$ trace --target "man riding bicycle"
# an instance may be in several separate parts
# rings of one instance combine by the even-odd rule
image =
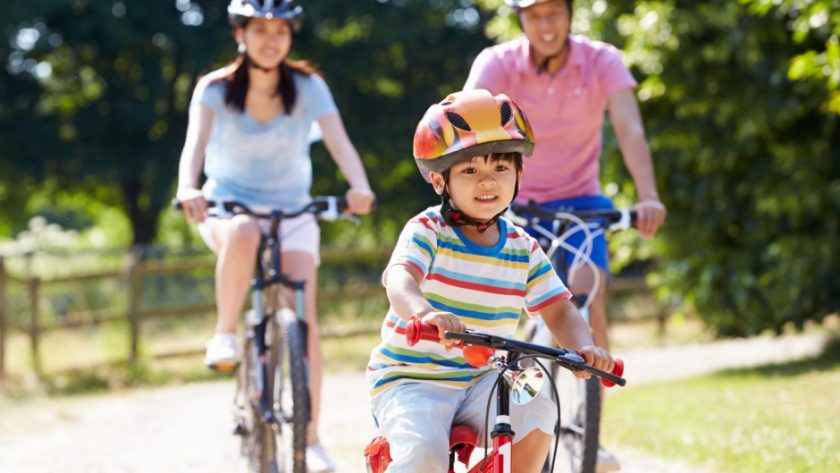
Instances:
[[[605,110],[609,114],[626,166],[634,181],[638,197],[636,206],[638,231],[644,238],[654,237],[667,212],[657,193],[651,156],[633,89],[637,84],[622,60],[619,51],[611,45],[570,33],[573,0],[505,0],[506,4],[515,10],[524,33],[523,37],[487,48],[479,54],[473,64],[464,89],[484,88],[495,94],[506,93],[523,108],[533,126],[537,144],[523,176],[517,202],[532,202],[559,210],[578,210],[612,208],[612,201],[601,193],[599,161],[602,148],[602,130]],[[604,288],[601,284],[590,307],[590,322],[596,344],[608,349]],[[587,294],[597,278],[586,264],[576,269],[576,279],[568,282],[573,294]],[[608,273],[607,246],[602,234],[594,240],[591,258],[600,272],[600,280],[605,280]],[[600,471],[618,470],[618,462],[604,450],[599,467]],[[579,232],[567,242],[578,247],[585,242],[583,232]]]

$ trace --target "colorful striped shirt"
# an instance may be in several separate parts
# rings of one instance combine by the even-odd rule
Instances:
[[[523,309],[532,316],[551,303],[572,297],[570,293],[556,274],[545,254],[536,241],[523,230],[502,217],[498,222],[501,237],[494,247],[482,247],[468,240],[459,229],[446,223],[438,206],[430,208],[414,217],[403,230],[383,277],[385,284],[388,270],[395,265],[411,266],[425,276],[419,288],[434,309],[454,313],[470,329],[500,336],[513,336]],[[390,307],[381,328],[382,341],[372,352],[367,371],[372,398],[399,383],[408,381],[433,382],[456,389],[463,389],[473,384],[488,369],[471,367],[465,360],[460,350],[447,351],[438,342],[422,341],[410,348],[404,339],[406,322]]]

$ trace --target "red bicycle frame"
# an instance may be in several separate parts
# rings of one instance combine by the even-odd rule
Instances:
[[[622,377],[624,364],[618,359],[612,374],[590,367],[577,353],[563,349],[552,348],[506,338],[474,332],[456,334],[447,332],[444,338],[457,340],[467,362],[474,367],[491,366],[503,374],[516,364],[520,352],[542,355],[569,369],[586,371],[601,377],[604,386],[623,385],[627,382]],[[510,424],[510,387],[506,381],[500,381],[496,389],[497,413],[491,436],[493,440],[492,450],[483,461],[474,466],[468,473],[512,473],[512,452],[514,433]],[[454,426],[450,435],[450,473],[454,473],[455,458],[466,466],[476,444],[477,434],[470,426]],[[391,461],[389,444],[384,437],[378,436],[364,449],[369,473],[383,473]],[[406,341],[411,347],[421,340],[440,341],[438,327],[423,323],[417,317],[412,317],[405,330]],[[508,350],[508,358],[495,356],[496,349]]]

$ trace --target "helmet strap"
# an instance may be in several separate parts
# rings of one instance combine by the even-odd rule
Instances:
[[[448,190],[448,186],[449,170],[444,173],[445,182],[443,191],[441,194],[442,203],[441,208],[441,213],[447,223],[453,226],[458,226],[471,225],[476,227],[479,233],[483,233],[490,227],[498,222],[499,217],[505,214],[509,207],[506,207],[487,221],[483,221],[473,218],[461,211],[452,207],[451,200]],[[514,194],[512,200],[518,195],[519,187],[519,174],[517,174]]]

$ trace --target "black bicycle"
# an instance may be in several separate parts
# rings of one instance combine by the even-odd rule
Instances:
[[[248,460],[251,471],[255,473],[306,473],[306,448],[307,426],[311,418],[307,337],[308,327],[305,318],[304,281],[292,280],[283,274],[281,264],[281,240],[279,236],[280,224],[285,219],[311,214],[324,221],[343,219],[356,220],[355,216],[345,214],[346,202],[343,197],[317,197],[310,203],[297,211],[285,212],[280,210],[256,211],[242,203],[234,201],[209,202],[209,215],[222,217],[243,214],[268,222],[267,231],[262,230],[254,276],[251,284],[252,308],[246,313],[242,360],[238,366],[234,406],[235,434],[242,438],[241,452]],[[294,308],[290,307],[283,295],[284,289],[292,294]]]
[[[574,294],[573,301],[589,324],[589,307],[601,283],[597,269],[590,258],[594,239],[605,232],[627,229],[635,225],[636,214],[633,209],[558,210],[531,204],[524,205],[512,204],[510,217],[516,224],[533,229],[539,234],[538,240],[555,267],[556,271],[563,281],[569,283],[574,277],[575,269],[581,265],[590,266],[595,277],[593,285],[587,294]],[[555,364],[553,370],[558,386],[562,413],[557,431],[565,447],[570,473],[595,473],[599,446],[601,410],[601,388],[595,377],[587,380],[574,377],[566,370],[559,370]],[[525,337],[534,343],[551,346],[554,342],[551,334],[542,320],[537,318],[525,327]],[[567,242],[568,237],[578,232],[583,233],[584,241],[578,249]],[[552,222],[550,229],[536,224],[540,221]],[[543,472],[549,471],[549,464],[547,460]],[[568,255],[574,256],[569,263]]]

